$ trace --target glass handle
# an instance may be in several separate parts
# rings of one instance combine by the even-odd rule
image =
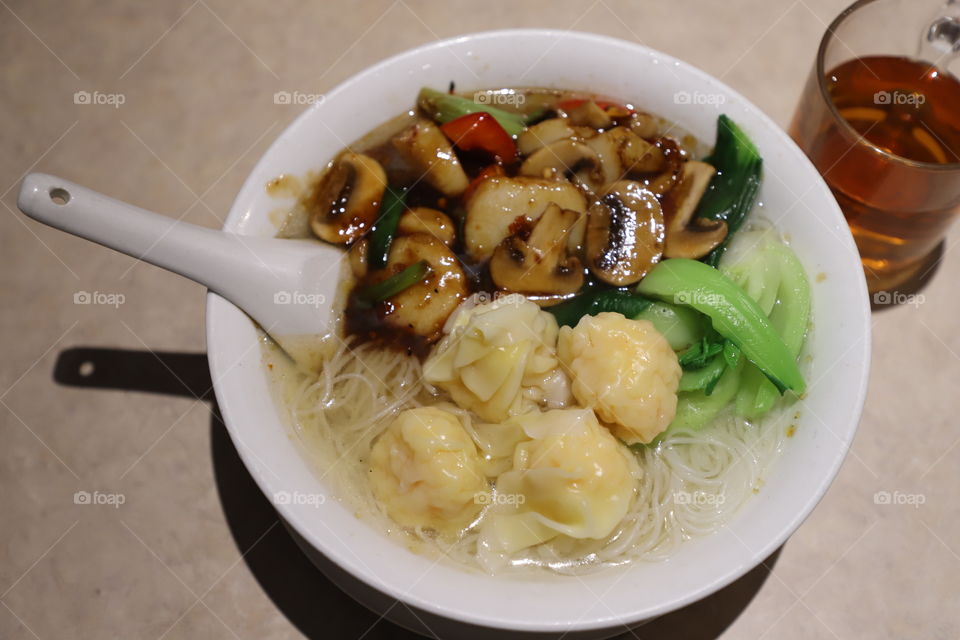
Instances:
[[[918,51],[918,58],[934,63],[940,69],[947,69],[956,59],[960,58],[960,0],[948,0],[937,13],[921,36]]]

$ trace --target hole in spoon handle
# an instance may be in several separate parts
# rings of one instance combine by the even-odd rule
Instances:
[[[64,205],[68,203],[71,197],[69,191],[60,187],[55,187],[50,189],[49,194],[51,200],[58,205]]]

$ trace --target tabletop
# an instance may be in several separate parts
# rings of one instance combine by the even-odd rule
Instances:
[[[0,0],[0,233],[3,363],[0,374],[0,638],[396,638],[410,635],[352,602],[305,560],[241,464],[213,403],[204,353],[204,289],[177,276],[35,223],[15,210],[18,182],[29,170],[51,172],[134,204],[200,225],[218,227],[247,174],[268,145],[305,107],[274,100],[274,93],[321,94],[368,65],[416,45],[472,31],[509,27],[548,27],[601,33],[646,45],[687,61],[728,83],[786,127],[826,26],[848,0],[499,1],[375,0],[356,2],[173,0],[166,2]],[[960,484],[956,381],[960,379],[959,299],[952,293],[960,262],[953,232],[935,279],[908,303],[873,313],[874,353],[867,406],[851,453],[822,503],[777,554],[737,583],[706,600],[637,628],[625,638],[960,638],[960,504],[952,493]]]

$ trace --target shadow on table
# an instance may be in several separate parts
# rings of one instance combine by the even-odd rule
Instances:
[[[224,426],[213,394],[205,353],[155,353],[115,349],[77,347],[59,353],[53,377],[59,384],[75,387],[150,392],[208,400],[213,404],[210,429],[212,459],[217,486],[226,520],[239,550],[257,581],[281,612],[308,638],[416,639],[420,636],[390,623],[359,604],[343,592],[308,561],[244,466]],[[642,624],[617,638],[667,638],[680,637],[691,640],[716,638],[739,616],[762,586],[779,556],[779,549],[760,566],[715,594],[672,613]]]

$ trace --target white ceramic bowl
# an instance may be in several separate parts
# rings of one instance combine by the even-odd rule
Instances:
[[[754,139],[766,163],[762,195],[766,214],[789,238],[812,279],[814,324],[808,392],[796,432],[762,488],[729,525],[713,535],[683,545],[668,562],[635,564],[579,577],[509,578],[475,574],[434,562],[400,547],[330,498],[322,504],[282,504],[276,508],[305,542],[354,578],[386,595],[374,607],[394,599],[442,618],[512,631],[561,632],[611,629],[665,613],[713,593],[760,563],[795,531],[825,493],[846,454],[860,418],[868,376],[870,333],[868,297],[857,252],[838,206],[813,166],[782,130],[743,97],[714,78],[678,60],[633,43],[582,33],[541,30],[508,30],[469,35],[431,44],[400,54],[352,77],[299,117],[268,150],[241,189],[224,229],[249,235],[271,235],[276,231],[267,216],[279,203],[267,195],[264,184],[282,173],[302,175],[325,164],[336,152],[377,125],[412,107],[420,86],[445,87],[454,79],[459,89],[517,86],[572,88],[617,97],[675,121],[703,141],[713,141],[718,113],[728,113]],[[306,462],[272,405],[253,324],[242,312],[212,293],[207,308],[207,348],[216,393],[227,427],[249,471],[268,497],[280,491],[332,494]]]

